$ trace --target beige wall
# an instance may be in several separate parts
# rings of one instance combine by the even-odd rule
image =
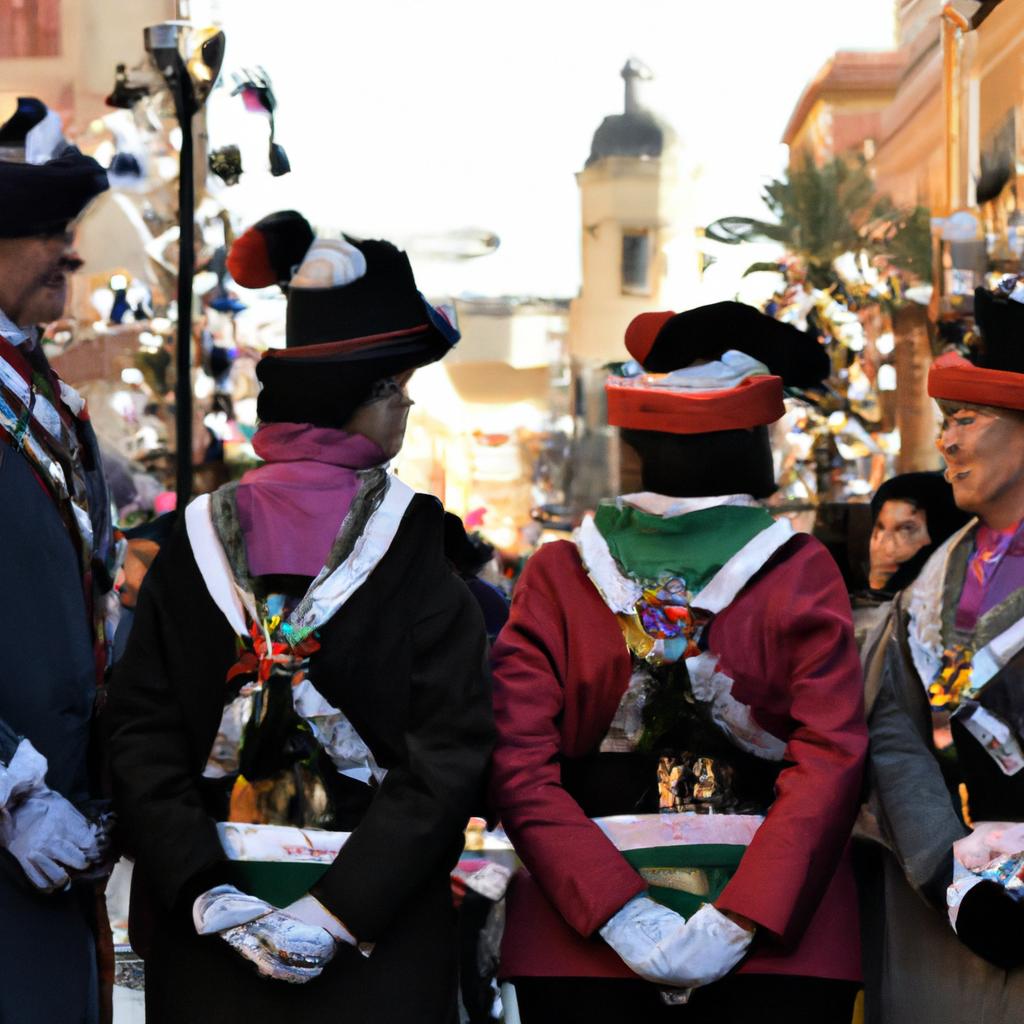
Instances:
[[[456,306],[462,340],[445,359],[449,365],[473,362],[503,363],[515,369],[547,366],[560,357],[567,329],[567,314],[542,305],[535,307],[526,305],[505,310],[485,311],[478,302],[457,301]]]
[[[573,301],[570,314],[569,351],[576,360],[612,361],[627,358],[622,339],[626,325],[639,312],[668,308],[683,309],[697,301],[698,275],[698,245],[690,207],[689,180],[681,173],[675,154],[671,151],[660,159],[606,157],[577,174],[581,198],[582,287],[579,297]],[[650,265],[647,290],[634,293],[622,287],[622,241],[624,233],[647,230],[651,233]]]
[[[910,45],[920,50],[920,56],[884,117],[884,140],[871,164],[878,190],[889,194],[899,204],[923,204],[939,215],[945,208],[945,152],[942,56],[938,28],[938,5],[932,0],[912,0],[904,6],[915,17]],[[977,157],[987,140],[1003,123],[1011,111],[1024,107],[1024,4],[1004,0],[982,24],[964,39],[962,73],[960,171],[966,201],[972,193],[965,185],[978,174]],[[1018,136],[1016,157],[1020,161],[1023,147]]]
[[[113,85],[116,64],[125,62],[129,67],[144,59],[142,31],[146,25],[175,18],[176,0],[61,0],[61,56],[11,59],[0,59],[0,120],[9,116],[18,95],[36,95],[64,116],[66,130],[71,137],[83,130],[91,120],[108,111],[103,102]]]

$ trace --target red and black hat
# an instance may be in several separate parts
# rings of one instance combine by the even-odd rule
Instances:
[[[257,375],[263,386],[258,402],[258,415],[265,421],[313,422],[326,426],[341,426],[381,379],[397,376],[442,358],[460,338],[458,330],[418,291],[407,255],[387,241],[350,238],[315,240],[307,222],[295,211],[284,211],[260,222],[234,242],[227,265],[238,284],[256,288],[276,281],[287,288],[286,348],[268,351],[257,366]]]
[[[1024,411],[1024,305],[1004,294],[995,294],[982,287],[975,291],[975,318],[981,341],[969,360],[956,353],[945,353],[934,361],[929,371],[927,388],[930,396],[936,399]]]
[[[89,202],[109,187],[106,171],[93,159],[84,155],[63,138],[59,117],[37,98],[21,97],[14,115],[0,126],[0,238],[18,238],[62,232],[82,213]]]
[[[606,385],[609,423],[620,427],[677,434],[696,434],[754,427],[772,423],[783,414],[783,387],[818,387],[831,370],[828,355],[815,336],[778,321],[740,302],[720,302],[677,314],[671,311],[639,314],[625,331],[626,348],[646,372],[634,377],[610,377]]]

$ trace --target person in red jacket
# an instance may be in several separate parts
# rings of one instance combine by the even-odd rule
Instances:
[[[847,596],[838,570],[821,543],[772,518],[757,502],[775,490],[767,425],[783,414],[783,385],[814,386],[829,370],[817,340],[738,303],[721,303],[681,313],[643,313],[627,329],[626,346],[643,371],[607,382],[608,418],[639,456],[644,490],[602,503],[570,540],[546,544],[527,562],[493,655],[497,736],[491,797],[524,865],[509,894],[502,962],[507,1012],[524,1023],[622,1020],[848,1022],[860,977],[856,899],[847,846],[860,795],[866,743],[860,671]]]

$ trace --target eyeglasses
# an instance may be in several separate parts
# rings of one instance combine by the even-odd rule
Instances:
[[[388,398],[397,395],[404,394],[404,387],[395,377],[390,377],[379,380],[374,383],[366,400],[368,402],[373,402]]]

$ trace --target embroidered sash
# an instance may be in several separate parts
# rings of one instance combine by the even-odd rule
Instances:
[[[80,446],[74,427],[74,418],[84,414],[84,402],[74,389],[59,380],[62,410],[53,404],[40,389],[34,372],[18,348],[0,336],[0,437],[26,457],[49,494],[73,538],[80,555],[83,573],[90,567],[94,546],[93,529]]]

